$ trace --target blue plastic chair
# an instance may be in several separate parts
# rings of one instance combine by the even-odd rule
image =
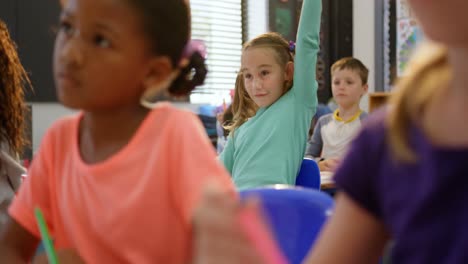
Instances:
[[[241,199],[253,196],[260,199],[266,218],[281,249],[291,264],[298,264],[302,262],[316,239],[319,232],[330,214],[334,204],[333,199],[328,195],[318,190],[280,185],[277,186],[246,190],[240,192]]]
[[[304,158],[300,169],[296,179],[296,186],[298,186],[316,189],[320,189],[320,172],[319,168],[317,164],[314,160],[308,158]]]

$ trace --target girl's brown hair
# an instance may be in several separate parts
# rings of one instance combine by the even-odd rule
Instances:
[[[446,87],[452,77],[452,72],[448,64],[447,50],[443,47],[433,44],[426,44],[420,48],[409,65],[405,77],[400,80],[397,85],[398,89],[392,97],[390,102],[391,108],[388,120],[388,139],[395,158],[399,161],[410,162],[415,162],[418,158],[409,145],[409,132],[411,124],[420,119],[428,103]]]
[[[239,73],[236,80],[235,93],[232,104],[233,119],[231,123],[224,127],[232,133],[250,118],[256,114],[258,107],[248,94],[244,84],[244,79],[242,73]],[[243,52],[251,48],[268,48],[272,50],[279,65],[285,70],[286,66],[288,62],[294,62],[294,58],[293,51],[290,50],[290,45],[280,34],[273,32],[262,34],[243,45]],[[292,81],[284,83],[284,94],[291,89],[293,85]]]
[[[0,19],[0,142],[7,143],[11,151],[18,154],[22,152],[23,147],[28,143],[25,137],[25,114],[27,110],[24,98],[24,89],[26,85],[31,85],[28,75],[20,62],[14,42],[11,39],[6,24]]]
[[[234,97],[231,106],[231,110],[233,114],[233,118],[231,122],[224,124],[224,128],[232,133],[236,129],[244,123],[251,117],[255,115],[258,107],[248,94],[245,88],[243,74],[239,73],[236,78],[235,91]]]

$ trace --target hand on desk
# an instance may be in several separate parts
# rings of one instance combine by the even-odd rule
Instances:
[[[320,171],[329,171],[334,172],[340,161],[339,159],[333,158],[329,158],[331,159],[326,159],[322,161],[321,160],[318,164]]]
[[[245,204],[241,204],[231,195],[227,193],[223,193],[216,185],[211,185],[206,188],[202,199],[195,213],[194,220],[194,264],[208,264],[221,263],[228,264],[241,263],[250,264],[263,263],[253,248],[251,243],[243,232],[237,220],[238,213],[246,206],[255,208],[259,205],[250,203]]]

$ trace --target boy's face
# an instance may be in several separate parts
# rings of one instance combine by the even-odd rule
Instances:
[[[337,104],[341,107],[350,107],[354,105],[358,105],[362,96],[367,92],[368,86],[367,84],[363,84],[358,72],[359,71],[347,69],[339,69],[332,72],[332,90],[333,96]]]

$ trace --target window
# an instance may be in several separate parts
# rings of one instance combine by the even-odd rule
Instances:
[[[246,37],[246,41],[251,39],[259,35],[268,31],[268,1],[264,0],[245,0],[244,8],[246,15],[246,19],[247,25],[244,25],[247,31],[243,33]]]
[[[220,105],[224,99],[229,102],[230,101],[229,90],[234,88],[236,76],[240,66],[240,62],[242,43],[242,15],[241,0],[190,0],[192,19],[192,39],[202,39],[206,44],[208,53],[207,58],[208,74],[204,85],[197,88],[191,95],[191,102],[197,104],[206,103],[214,105]]]

